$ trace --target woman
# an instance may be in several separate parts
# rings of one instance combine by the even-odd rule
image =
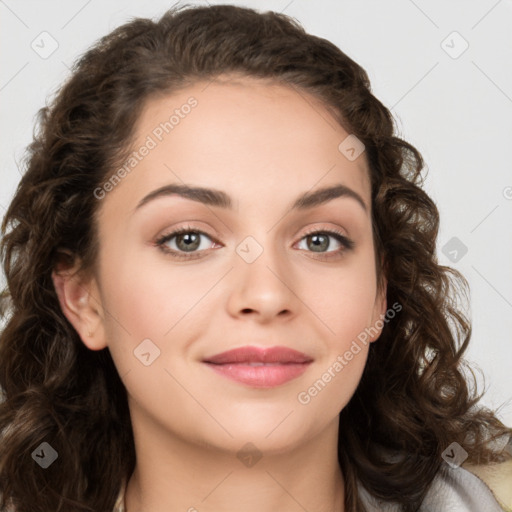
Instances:
[[[5,395],[0,411],[2,433],[0,493],[15,512],[59,510],[122,511],[319,510],[444,510],[454,504],[473,510],[503,511],[510,455],[506,447],[512,432],[490,412],[479,407],[464,374],[463,354],[470,339],[470,325],[453,300],[466,286],[462,275],[436,263],[437,207],[420,187],[423,162],[417,149],[394,135],[391,113],[371,94],[367,73],[331,43],[310,35],[286,16],[229,6],[172,9],[157,22],[137,19],[113,31],[83,56],[51,106],[41,112],[40,129],[30,147],[27,170],[4,219],[3,260],[8,283],[3,310],[8,319],[0,341],[0,383]],[[490,462],[502,481],[488,485],[460,464],[476,465],[476,474]]]

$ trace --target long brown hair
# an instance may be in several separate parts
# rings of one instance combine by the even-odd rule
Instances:
[[[2,261],[8,284],[2,295],[2,314],[7,322],[0,338],[0,385],[4,394],[0,409],[0,509],[11,503],[17,512],[111,511],[123,479],[130,477],[135,465],[135,453],[126,392],[107,349],[89,351],[61,312],[50,274],[65,251],[82,259],[84,271],[93,268],[98,249],[95,213],[99,204],[93,192],[124,162],[142,105],[156,95],[169,94],[194,82],[232,73],[284,82],[321,100],[334,114],[346,131],[364,143],[371,177],[373,225],[379,275],[387,278],[387,302],[401,304],[401,311],[384,326],[379,342],[371,344],[367,365],[357,391],[340,415],[339,458],[346,484],[346,511],[364,510],[357,493],[360,484],[377,498],[401,503],[403,511],[416,511],[442,462],[441,452],[454,441],[466,449],[471,463],[499,460],[487,441],[512,432],[489,411],[477,406],[476,385],[462,358],[470,339],[471,327],[456,299],[467,297],[467,283],[457,271],[437,264],[436,248],[439,220],[435,202],[421,189],[423,160],[416,148],[395,135],[394,121],[388,109],[372,95],[367,72],[330,42],[306,33],[296,21],[281,14],[220,5],[209,7],[184,6],[171,9],[158,22],[136,18],[100,40],[75,65],[71,76],[48,106],[40,111],[37,133],[27,151],[25,172],[3,221]],[[58,452],[58,463],[42,470],[30,455],[45,441]],[[402,454],[392,465],[385,462],[382,449]]]

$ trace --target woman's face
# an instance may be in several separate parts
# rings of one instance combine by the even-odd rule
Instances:
[[[339,413],[353,395],[365,365],[369,345],[378,335],[366,335],[386,311],[384,293],[378,294],[372,233],[370,185],[365,153],[334,120],[320,103],[301,90],[246,78],[237,82],[199,83],[180,92],[149,101],[140,117],[132,162],[109,183],[97,192],[100,250],[96,276],[88,285],[92,312],[79,327],[84,342],[92,349],[108,347],[128,392],[134,432],[146,430],[191,443],[236,450],[251,441],[261,452],[288,449],[329,430],[335,436]],[[220,353],[248,347],[252,349],[217,357]],[[299,352],[278,351],[262,352],[275,346]]]

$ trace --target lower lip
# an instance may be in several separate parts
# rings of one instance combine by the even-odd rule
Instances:
[[[205,363],[212,369],[223,376],[249,386],[263,388],[269,388],[278,386],[296,378],[303,374],[311,363],[301,363],[269,365],[252,366],[240,363],[234,364],[219,364]]]

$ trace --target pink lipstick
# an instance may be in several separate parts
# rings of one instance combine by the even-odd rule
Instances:
[[[281,385],[299,376],[304,373],[313,359],[305,354],[289,348],[279,346],[268,348],[262,348],[247,346],[220,353],[202,361],[215,371],[225,377],[253,387],[269,388]]]

